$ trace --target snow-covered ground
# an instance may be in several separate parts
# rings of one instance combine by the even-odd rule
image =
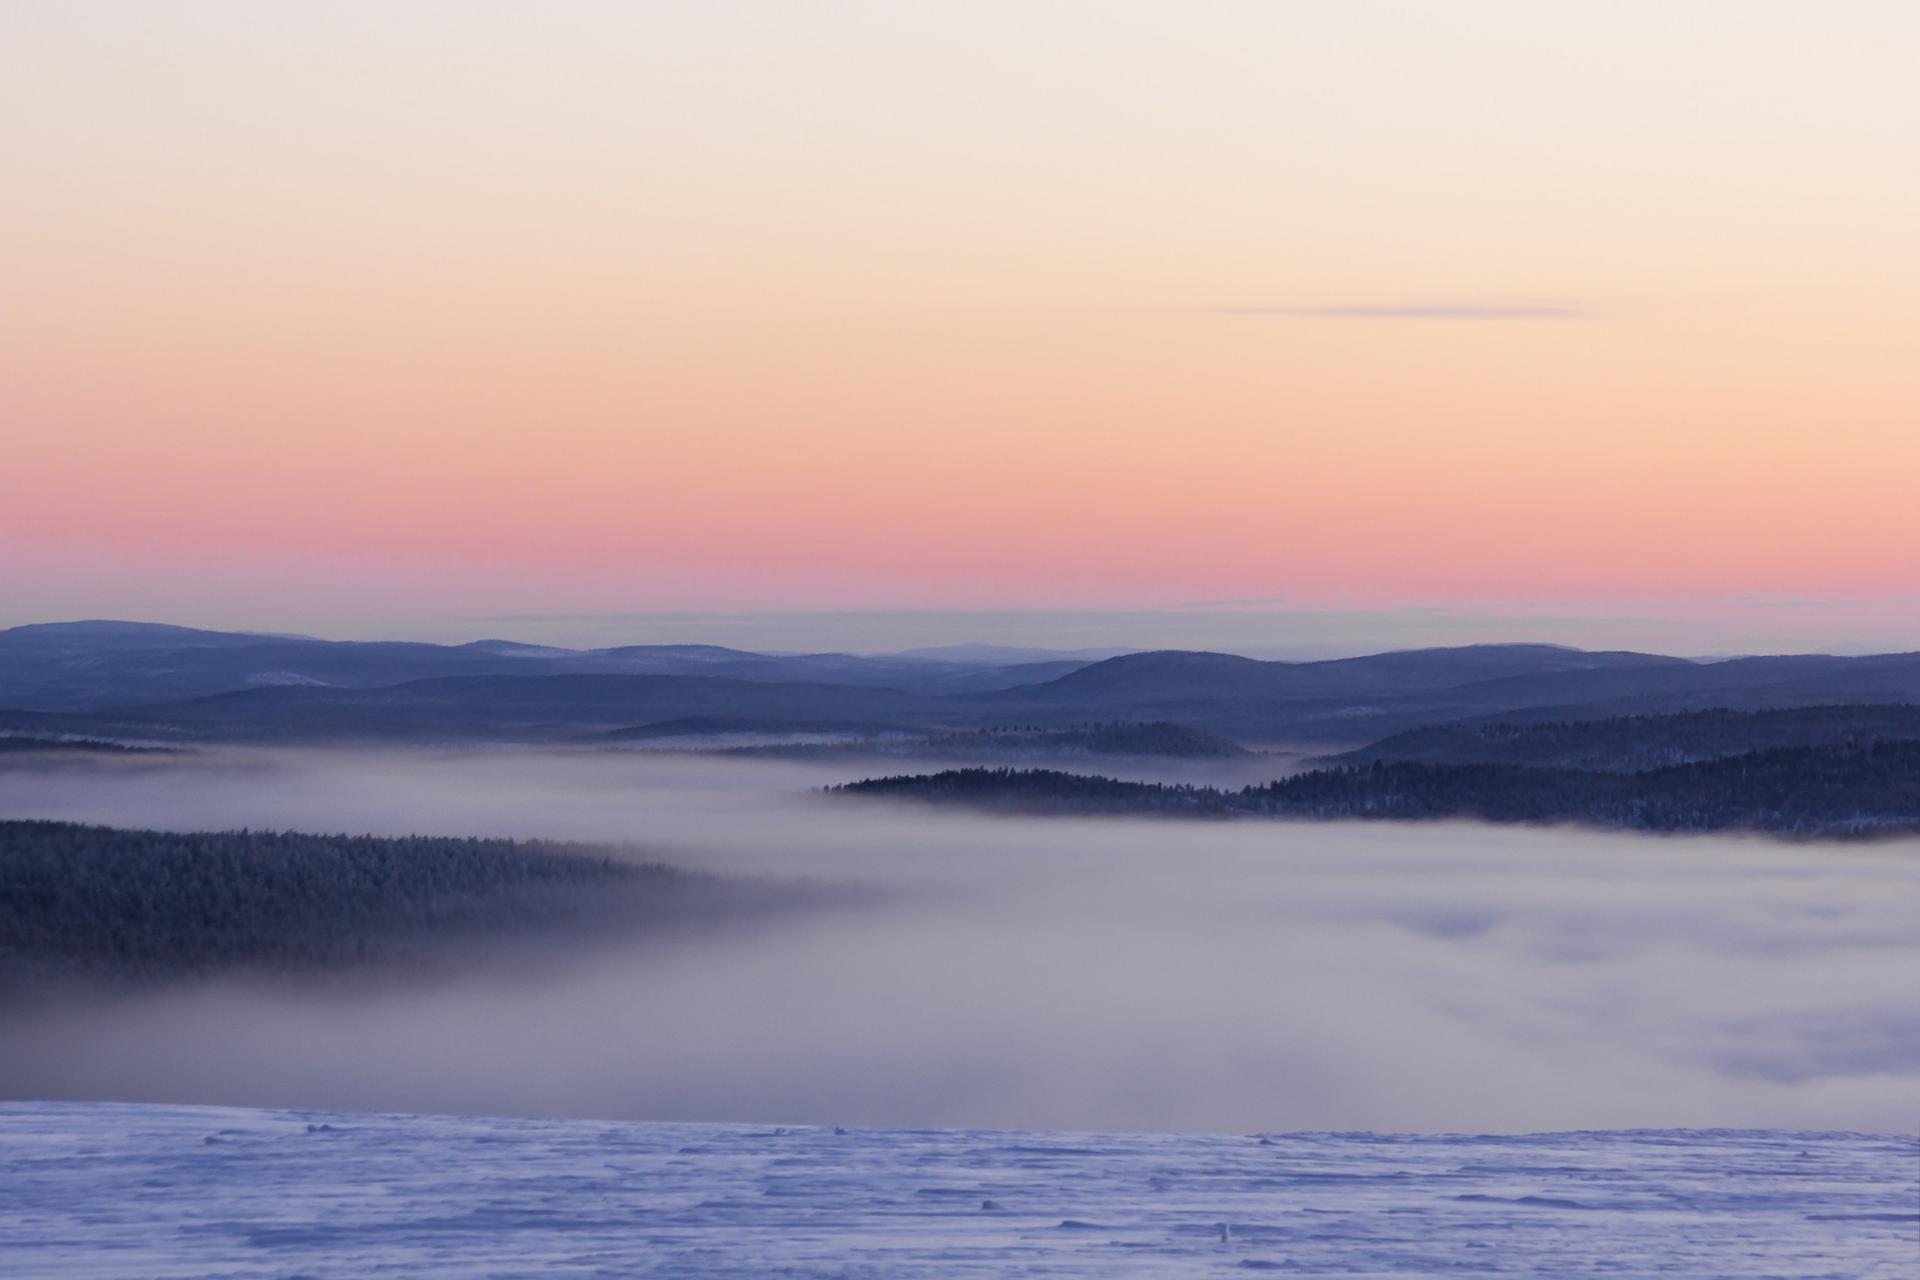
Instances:
[[[0,1273],[14,1280],[42,1277],[633,1276],[1182,1276],[1270,1271],[1296,1275],[1480,1275],[1906,1278],[1920,1273],[1920,1142],[1912,1138],[1780,1131],[1634,1131],[1491,1137],[1109,1135],[482,1119],[105,1104],[0,1104]]]

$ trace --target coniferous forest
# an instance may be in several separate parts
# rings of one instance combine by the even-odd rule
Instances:
[[[1749,830],[1804,837],[1863,835],[1920,830],[1920,740],[1775,749],[1630,773],[1498,763],[1446,764],[1384,761],[1312,771],[1237,790],[1128,781],[1056,771],[978,768],[868,779],[831,790],[842,795],[904,798],[1028,813],[1140,814],[1221,818],[1404,819],[1473,818],[1498,822],[1575,823],[1607,828],[1669,833]]]
[[[596,847],[493,839],[345,836],[243,830],[184,834],[38,821],[0,821],[0,993],[59,979],[144,981],[220,971],[299,971],[419,956],[424,949],[451,942],[605,935],[739,905],[745,900],[729,882],[656,864],[629,861]]]

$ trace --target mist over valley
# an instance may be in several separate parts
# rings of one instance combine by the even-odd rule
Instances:
[[[849,803],[820,793],[845,770],[818,762],[663,753],[224,748],[47,770],[0,770],[0,810],[9,816],[178,831],[279,830],[582,841],[723,883],[812,886],[817,895],[715,928],[609,934],[541,963],[364,970],[349,984],[217,968],[137,990],[97,988],[0,1020],[0,1093],[11,1096],[799,1123],[1207,1130],[1440,1128],[1480,1132],[1674,1123],[1897,1129],[1920,1076],[1909,976],[1919,959],[1920,851],[1912,840],[1863,847],[1777,844],[1747,836],[1662,838],[1472,824],[1165,824],[1126,819],[1033,819]]]

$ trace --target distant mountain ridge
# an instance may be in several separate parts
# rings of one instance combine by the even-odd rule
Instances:
[[[1657,655],[1522,644],[1411,650],[1312,662],[1267,661],[1221,653],[1170,650],[1039,661],[1017,650],[1001,665],[971,647],[955,655],[762,654],[710,645],[625,646],[581,651],[490,639],[463,645],[332,641],[93,621],[0,630],[0,728],[130,740],[421,741],[563,741],[686,717],[880,724],[924,731],[967,731],[1005,724],[1057,730],[1096,723],[1172,724],[1246,745],[1307,745],[1329,750],[1355,747],[1420,727],[1499,718],[1518,724],[1723,709],[1789,709],[1827,705],[1920,703],[1920,653],[1849,657],[1802,655],[1707,662]]]
[[[1751,711],[1718,709],[1653,716],[1626,716],[1577,721],[1513,722],[1505,719],[1429,726],[1394,735],[1364,747],[1328,758],[1334,764],[1365,765],[1373,762],[1449,764],[1516,764],[1626,772],[1719,759],[1765,749],[1844,746],[1895,740],[1920,740],[1920,705],[1854,705]]]
[[[1483,645],[1451,649],[1426,649],[1309,663],[1264,662],[1229,655],[1174,652],[1136,654],[1089,666],[1058,680],[979,695],[971,700],[1004,716],[1060,714],[1183,722],[1247,742],[1358,743],[1417,727],[1502,713],[1571,720],[1716,707],[1751,709],[1844,703],[1920,703],[1920,653],[1844,658],[1820,655],[1746,659],[1717,663],[1635,653],[1595,653],[1536,645]]]
[[[1544,645],[1512,644],[1398,651],[1359,657],[1305,662],[1270,661],[1202,651],[1155,651],[1130,654],[1086,666],[1060,678],[1025,690],[1030,700],[1143,697],[1304,697],[1401,692],[1411,689],[1448,688],[1490,680],[1512,680],[1614,670],[1699,669],[1699,665],[1685,659],[1633,653],[1588,652]]]
[[[711,645],[636,645],[580,650],[489,639],[454,645],[399,641],[342,641],[210,631],[156,624],[92,620],[74,623],[34,624],[0,632],[0,707],[45,712],[123,711],[266,685],[300,684],[351,689],[398,686],[409,681],[458,676],[522,676],[535,674],[720,676],[743,681],[817,683],[898,689],[906,693],[984,692],[1053,678],[1085,665],[1085,660],[1066,658],[995,663],[889,655],[810,654],[769,655]]]

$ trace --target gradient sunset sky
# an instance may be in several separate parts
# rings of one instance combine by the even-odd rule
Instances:
[[[1670,649],[1920,645],[1920,4],[1897,2],[1015,3],[25,3],[0,1],[0,624],[94,615],[345,634],[701,639],[649,616],[988,610],[1032,626],[948,626],[954,638],[1103,643],[1100,630],[1037,619],[1175,616],[1288,645],[1382,644],[1514,635]],[[1632,616],[1656,628],[1627,638],[1594,621]],[[769,623],[758,643],[810,643]]]

